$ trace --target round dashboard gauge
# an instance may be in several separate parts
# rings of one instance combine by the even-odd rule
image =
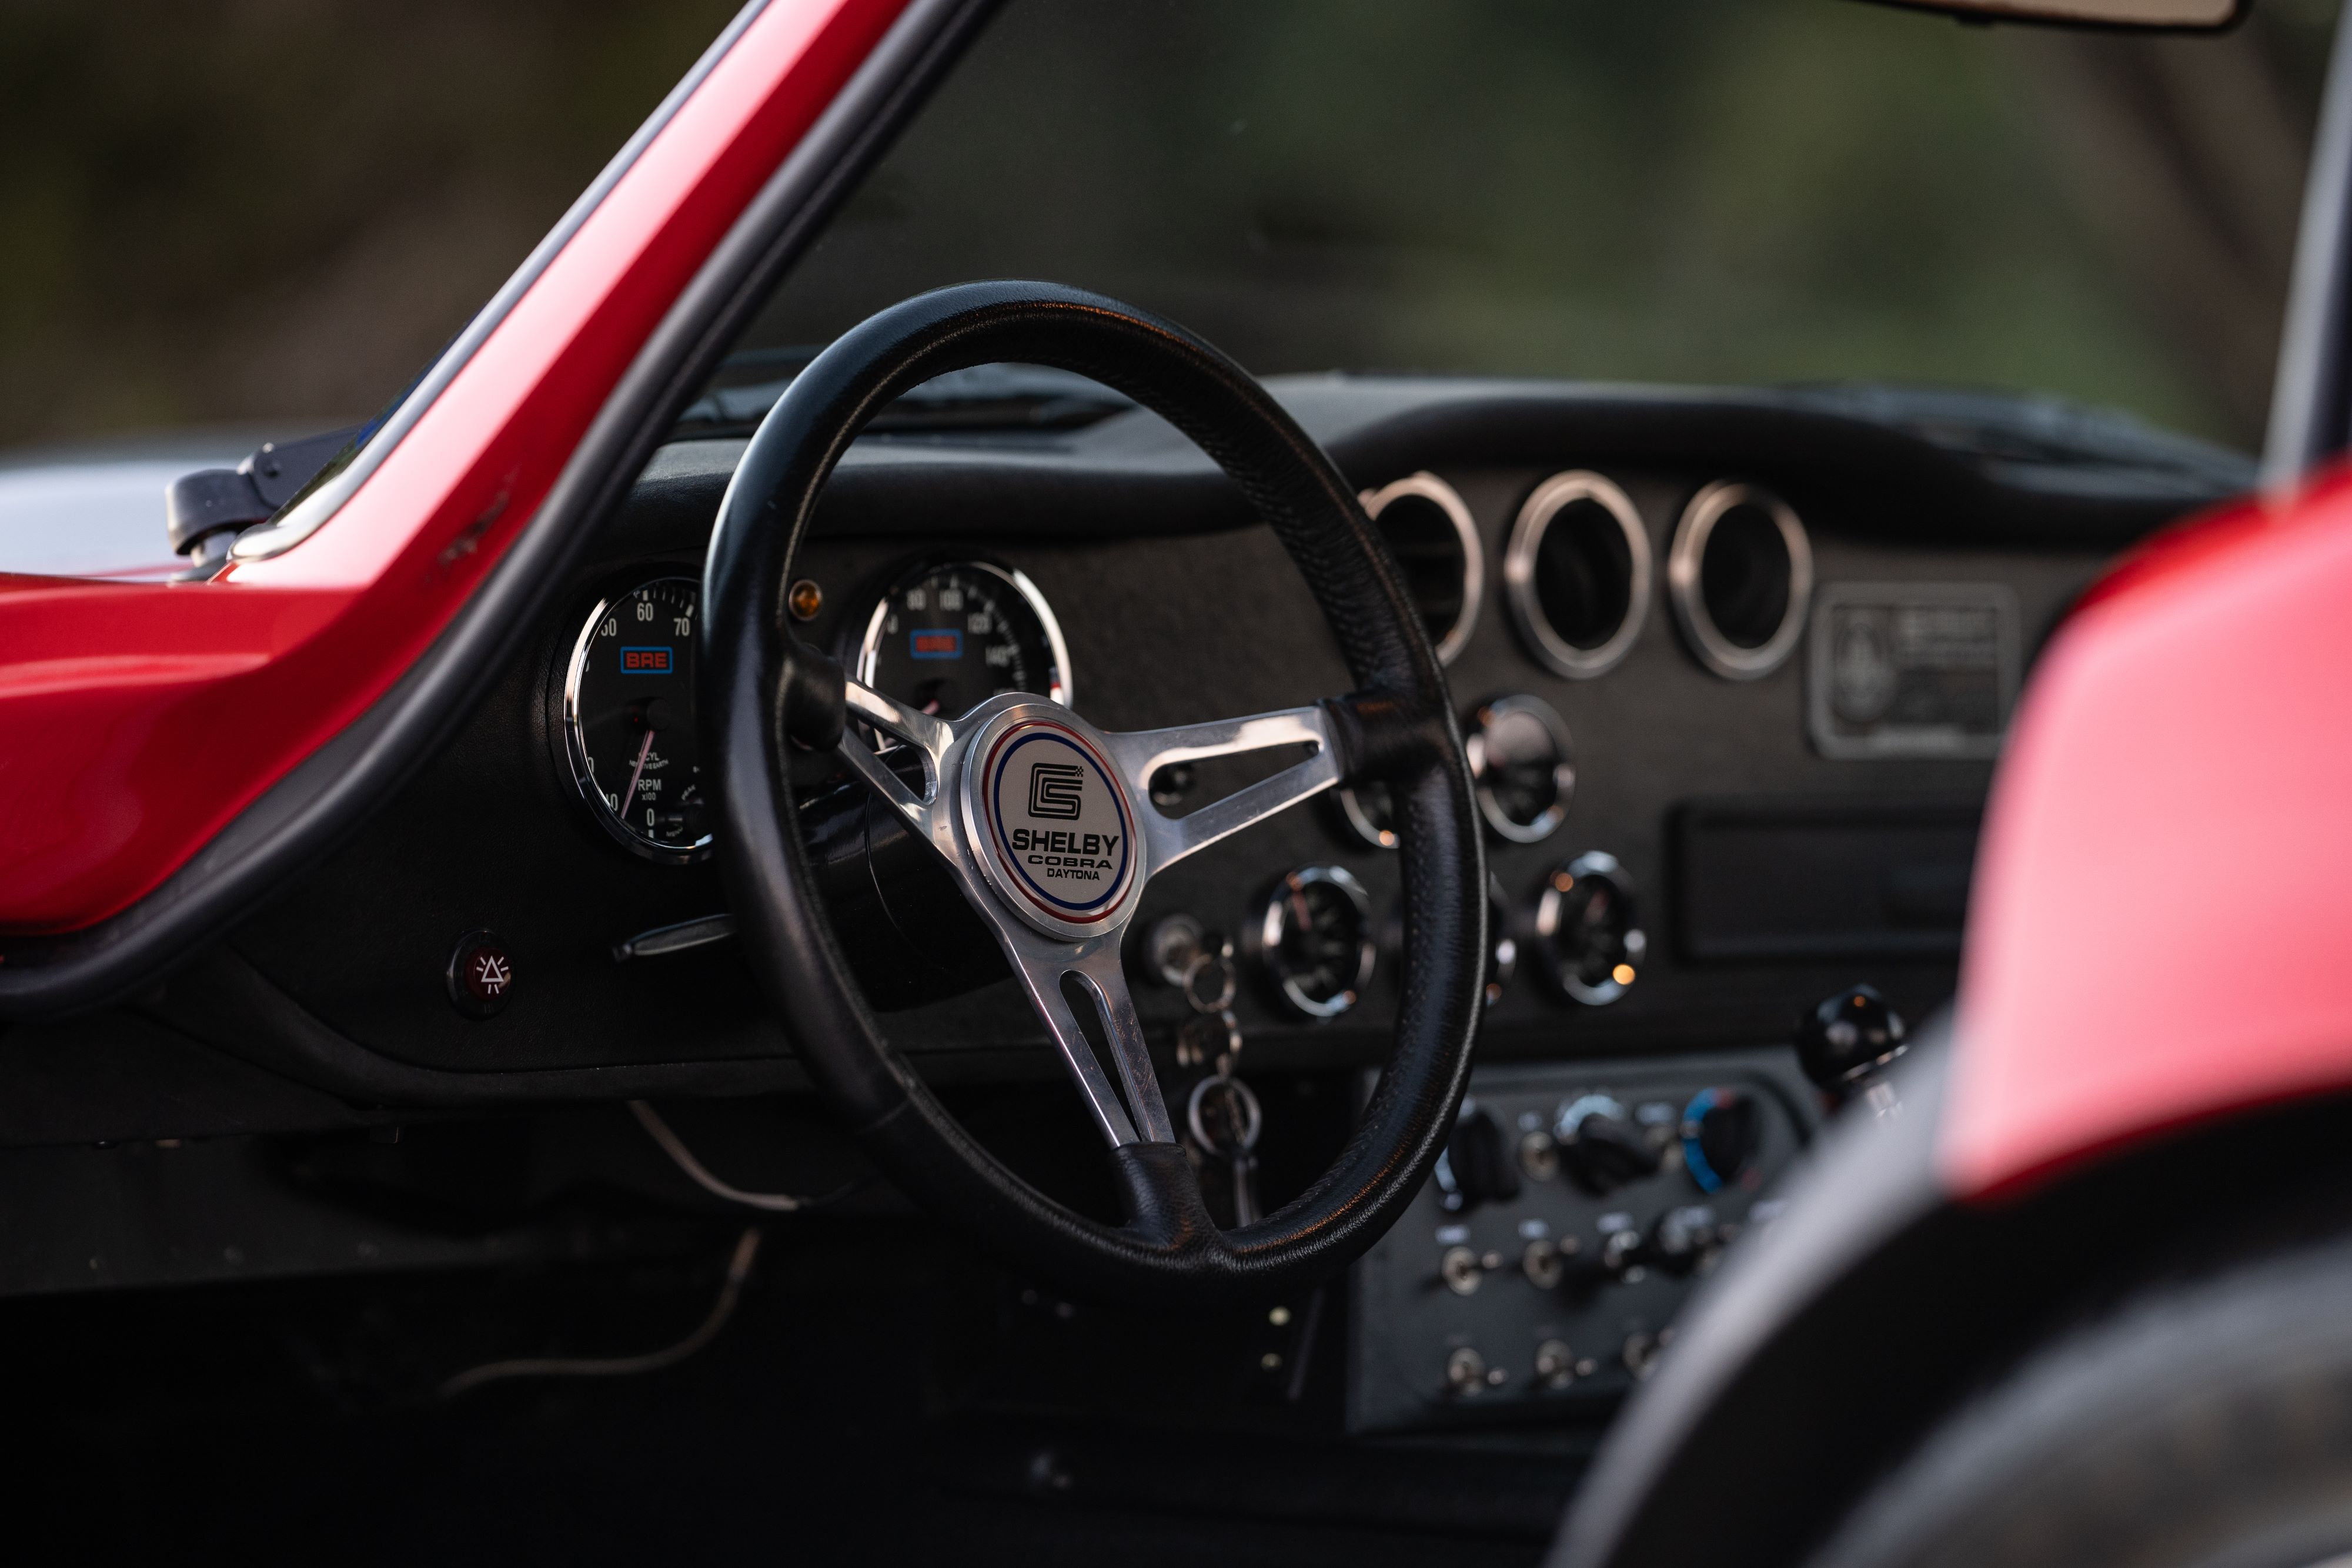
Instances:
[[[1488,951],[1485,975],[1485,1001],[1491,1008],[1498,1003],[1517,969],[1518,944],[1512,933],[1510,904],[1499,880],[1489,875],[1489,912]]]
[[[1492,831],[1516,844],[1538,842],[1559,829],[1568,813],[1575,786],[1572,744],[1565,721],[1548,703],[1529,695],[1507,695],[1485,703],[1473,714],[1465,744],[1478,805]]]
[[[857,680],[888,696],[938,717],[959,717],[999,692],[1024,692],[1070,705],[1069,661],[1060,628],[1043,595],[1023,572],[989,562],[964,560],[918,566],[898,579],[870,611],[854,663]]]
[[[710,812],[700,776],[694,704],[698,586],[689,578],[665,576],[600,601],[575,640],[563,686],[562,723],[572,779],[592,815],[622,845],[647,858],[677,863],[707,856],[711,846]]]
[[[1402,841],[1396,825],[1392,793],[1385,782],[1372,780],[1355,787],[1343,787],[1332,793],[1339,820],[1350,838],[1371,849],[1395,850]]]
[[[1360,883],[1342,867],[1311,865],[1287,873],[1269,893],[1256,931],[1258,953],[1285,1002],[1300,1015],[1319,1020],[1336,1017],[1353,1007],[1370,982],[1377,958],[1370,898]]]
[[[1537,944],[1552,983],[1567,998],[1592,1007],[1615,1002],[1633,985],[1646,956],[1646,936],[1638,925],[1633,883],[1612,855],[1593,851],[1563,864],[1548,876],[1538,894],[1534,921]]]

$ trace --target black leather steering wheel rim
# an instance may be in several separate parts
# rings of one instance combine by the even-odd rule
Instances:
[[[1159,1304],[1260,1297],[1335,1272],[1375,1241],[1418,1189],[1453,1126],[1482,1004],[1487,886],[1469,771],[1442,672],[1399,574],[1344,477],[1292,418],[1239,366],[1183,329],[1110,299],[1050,283],[992,282],[940,289],[887,308],[836,340],[799,374],[758,429],[722,501],[706,566],[701,657],[704,740],[719,771],[721,858],[743,946],[813,1081],[886,1175],[917,1199],[1066,1289]],[[1221,1233],[1210,1219],[1184,1152],[1172,1142],[1129,1142],[1110,1151],[1129,1221],[1104,1226],[1041,1196],[970,1137],[888,1042],[855,984],[820,904],[797,825],[788,757],[793,737],[828,745],[844,725],[842,673],[794,638],[784,598],[824,480],[856,432],[897,394],[946,371],[999,361],[1039,363],[1091,376],[1167,418],[1230,474],[1294,559],[1331,626],[1359,692],[1326,705],[1342,783],[1385,781],[1396,799],[1404,898],[1403,977],[1391,1056],[1346,1149],[1307,1192],[1256,1224]]]

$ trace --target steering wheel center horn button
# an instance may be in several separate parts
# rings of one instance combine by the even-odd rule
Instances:
[[[1087,936],[1114,927],[1129,910],[1139,883],[1136,814],[1109,758],[1070,716],[1038,716],[1024,705],[1003,715],[980,735],[963,789],[978,857],[992,884],[1026,921],[1050,936]]]

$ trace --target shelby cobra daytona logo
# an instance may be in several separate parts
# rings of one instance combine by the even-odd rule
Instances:
[[[1116,871],[1117,862],[1106,857],[1115,854],[1124,835],[1079,834],[1066,831],[1039,831],[1016,828],[1008,836],[1012,850],[1026,857],[1028,865],[1043,867],[1047,878],[1074,877],[1087,881],[1098,881],[1101,873]]]
[[[1056,912],[1083,915],[1110,903],[1122,889],[1130,855],[1130,826],[1116,789],[1090,752],[1057,727],[1039,727],[1017,731],[998,746],[989,789],[1002,859],[1040,901]]]

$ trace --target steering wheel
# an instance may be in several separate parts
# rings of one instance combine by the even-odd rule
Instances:
[[[1482,998],[1487,889],[1469,770],[1440,667],[1397,570],[1332,461],[1242,368],[1186,330],[1110,299],[1045,283],[994,282],[947,287],[884,309],[829,346],[795,378],[757,430],[721,503],[706,567],[702,655],[706,743],[721,779],[722,852],[740,937],[812,1079],[887,1176],[915,1197],[1050,1280],[1091,1294],[1161,1303],[1257,1300],[1335,1271],[1372,1244],[1411,1198],[1442,1149],[1461,1097]],[[1337,637],[1358,691],[1307,707],[1164,730],[1106,734],[1045,696],[1002,693],[953,720],[917,712],[856,683],[793,635],[785,595],[823,485],[853,436],[892,398],[937,374],[998,361],[1062,367],[1113,387],[1171,421],[1234,478],[1295,559]],[[1226,1232],[1213,1223],[1166,1107],[1120,964],[1120,939],[1151,877],[1173,862],[1326,789],[1378,780],[1395,797],[1404,894],[1403,979],[1391,1056],[1349,1142],[1328,1172],[1276,1213]],[[857,989],[820,904],[796,819],[789,761],[793,746],[829,747],[935,852],[1003,949],[1108,1145],[1126,1223],[1102,1225],[1038,1193],[970,1137],[887,1041]],[[1305,743],[1313,755],[1215,803],[1172,820],[1150,804],[1148,779],[1171,764]],[[881,759],[848,719],[908,745],[922,767],[919,790]],[[1108,1073],[1064,988],[1074,977],[1109,1046]]]

